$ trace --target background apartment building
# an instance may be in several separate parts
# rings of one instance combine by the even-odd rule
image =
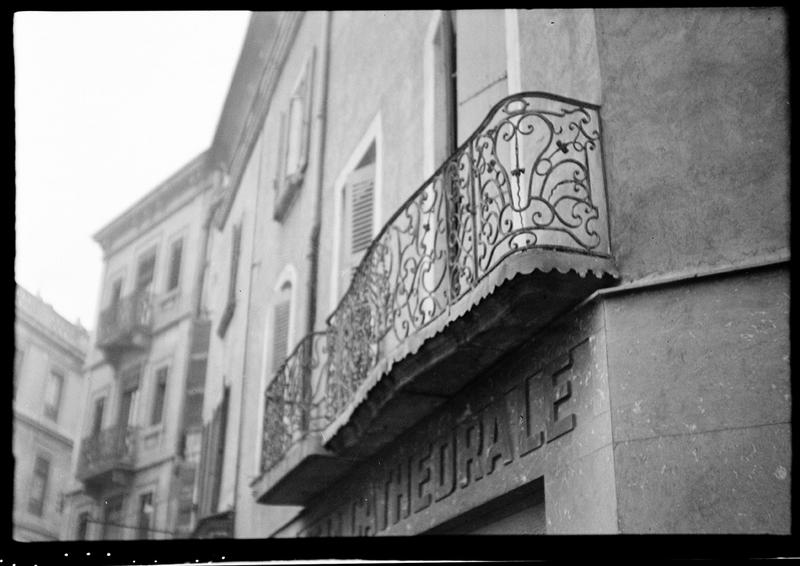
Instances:
[[[198,304],[208,335],[200,418],[185,439],[196,459],[193,536],[277,537],[476,533],[789,532],[791,471],[788,345],[788,102],[785,16],[775,9],[597,10],[534,10],[254,13],[206,165],[225,173],[207,206],[193,208],[195,226],[208,225],[199,249]],[[126,491],[141,498],[145,483]]]
[[[13,384],[13,438],[14,478],[13,539],[21,541],[46,541],[59,539],[65,511],[65,494],[70,487],[72,451],[78,435],[84,398],[83,364],[90,337],[85,329],[64,319],[49,305],[17,284],[16,290],[15,349]]]
[[[214,196],[215,176],[206,168],[206,157],[203,153],[99,231],[95,238],[104,251],[104,270],[97,328],[87,362],[85,378],[87,382],[86,409],[81,431],[82,440],[74,458],[74,474],[80,485],[72,496],[66,538],[89,539],[171,538],[192,527],[193,475],[198,453],[192,420],[199,422],[199,410],[202,405],[202,380],[208,327],[197,308],[198,281],[203,269],[201,248],[204,244],[205,214]]]

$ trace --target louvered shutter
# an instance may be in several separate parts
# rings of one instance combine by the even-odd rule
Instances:
[[[276,305],[274,308],[273,329],[272,368],[273,373],[277,371],[286,358],[288,345],[288,341],[290,309],[290,301],[285,301]]]
[[[287,147],[287,115],[284,111],[280,116],[277,160],[275,170],[275,177],[273,182],[275,191],[276,202],[280,195],[285,175],[285,166]]]
[[[307,164],[310,133],[312,98],[313,90],[312,90],[315,53],[313,49],[305,70],[302,88],[302,93],[304,108],[301,142],[299,161],[299,170],[304,171]]]
[[[373,238],[375,169],[374,162],[354,171],[348,180],[345,193],[346,238],[343,253],[345,259],[342,271],[343,286],[341,288],[342,292],[346,291],[354,270],[362,258]]]

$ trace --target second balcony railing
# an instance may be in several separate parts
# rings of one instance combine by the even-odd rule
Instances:
[[[125,347],[131,345],[136,334],[149,332],[152,322],[151,296],[145,289],[134,292],[102,311],[100,316],[97,334],[97,342],[100,347],[109,349]]]
[[[133,466],[136,453],[136,428],[124,425],[118,425],[103,430],[82,440],[77,473],[78,480],[87,481],[113,470],[120,469],[128,469]]]
[[[521,93],[499,101],[480,126],[393,215],[369,247],[341,301],[327,320],[327,330],[304,338],[266,389],[262,467],[269,469],[305,432],[322,429],[345,411],[368,376],[380,366],[383,372],[409,353],[409,340],[420,341],[442,330],[456,312],[462,313],[503,281],[532,267],[544,270],[593,269],[593,262],[547,260],[547,265],[536,265],[538,252],[566,252],[569,257],[610,258],[599,110],[598,106],[544,93]]]

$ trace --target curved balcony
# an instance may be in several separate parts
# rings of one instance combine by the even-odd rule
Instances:
[[[282,497],[270,494],[285,489],[288,474],[312,454],[343,462],[367,456],[435,408],[501,356],[596,290],[612,284],[616,274],[609,245],[599,107],[545,93],[524,93],[507,97],[496,104],[481,125],[393,215],[369,247],[340,303],[327,320],[327,332],[306,337],[274,379],[265,402],[264,470],[278,479],[261,482],[257,495],[263,502],[278,502]],[[304,449],[296,444],[310,432],[318,432]],[[304,495],[288,497],[296,504],[311,492],[301,489]],[[272,470],[278,463],[284,472]]]
[[[129,474],[134,468],[136,453],[136,440],[137,428],[124,425],[118,425],[102,430],[97,434],[83,439],[81,446],[76,477],[86,485],[87,491],[95,493],[116,485],[126,485],[129,479]]]
[[[152,325],[151,295],[145,290],[140,290],[132,293],[102,311],[99,320],[97,335],[97,347],[103,350],[105,356],[110,363],[115,364],[122,353],[126,350],[146,347]]]

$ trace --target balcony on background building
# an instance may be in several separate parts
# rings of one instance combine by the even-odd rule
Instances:
[[[96,341],[98,348],[102,349],[106,358],[110,363],[115,364],[123,352],[127,350],[145,348],[148,344],[152,323],[150,294],[145,290],[138,290],[102,311],[99,321]]]
[[[428,414],[508,352],[600,288],[613,284],[617,275],[609,244],[599,107],[545,93],[524,93],[507,97],[496,104],[481,125],[393,215],[369,247],[340,303],[327,320],[327,330],[304,337],[268,386],[264,401],[262,475],[252,483],[256,500],[269,504],[302,504],[340,478],[356,462],[371,455]]]
[[[77,478],[84,483],[87,491],[91,494],[96,494],[106,489],[116,486],[127,486],[134,467],[136,454],[137,428],[125,425],[119,425],[102,430],[98,434],[84,438],[81,444],[77,473]]]

